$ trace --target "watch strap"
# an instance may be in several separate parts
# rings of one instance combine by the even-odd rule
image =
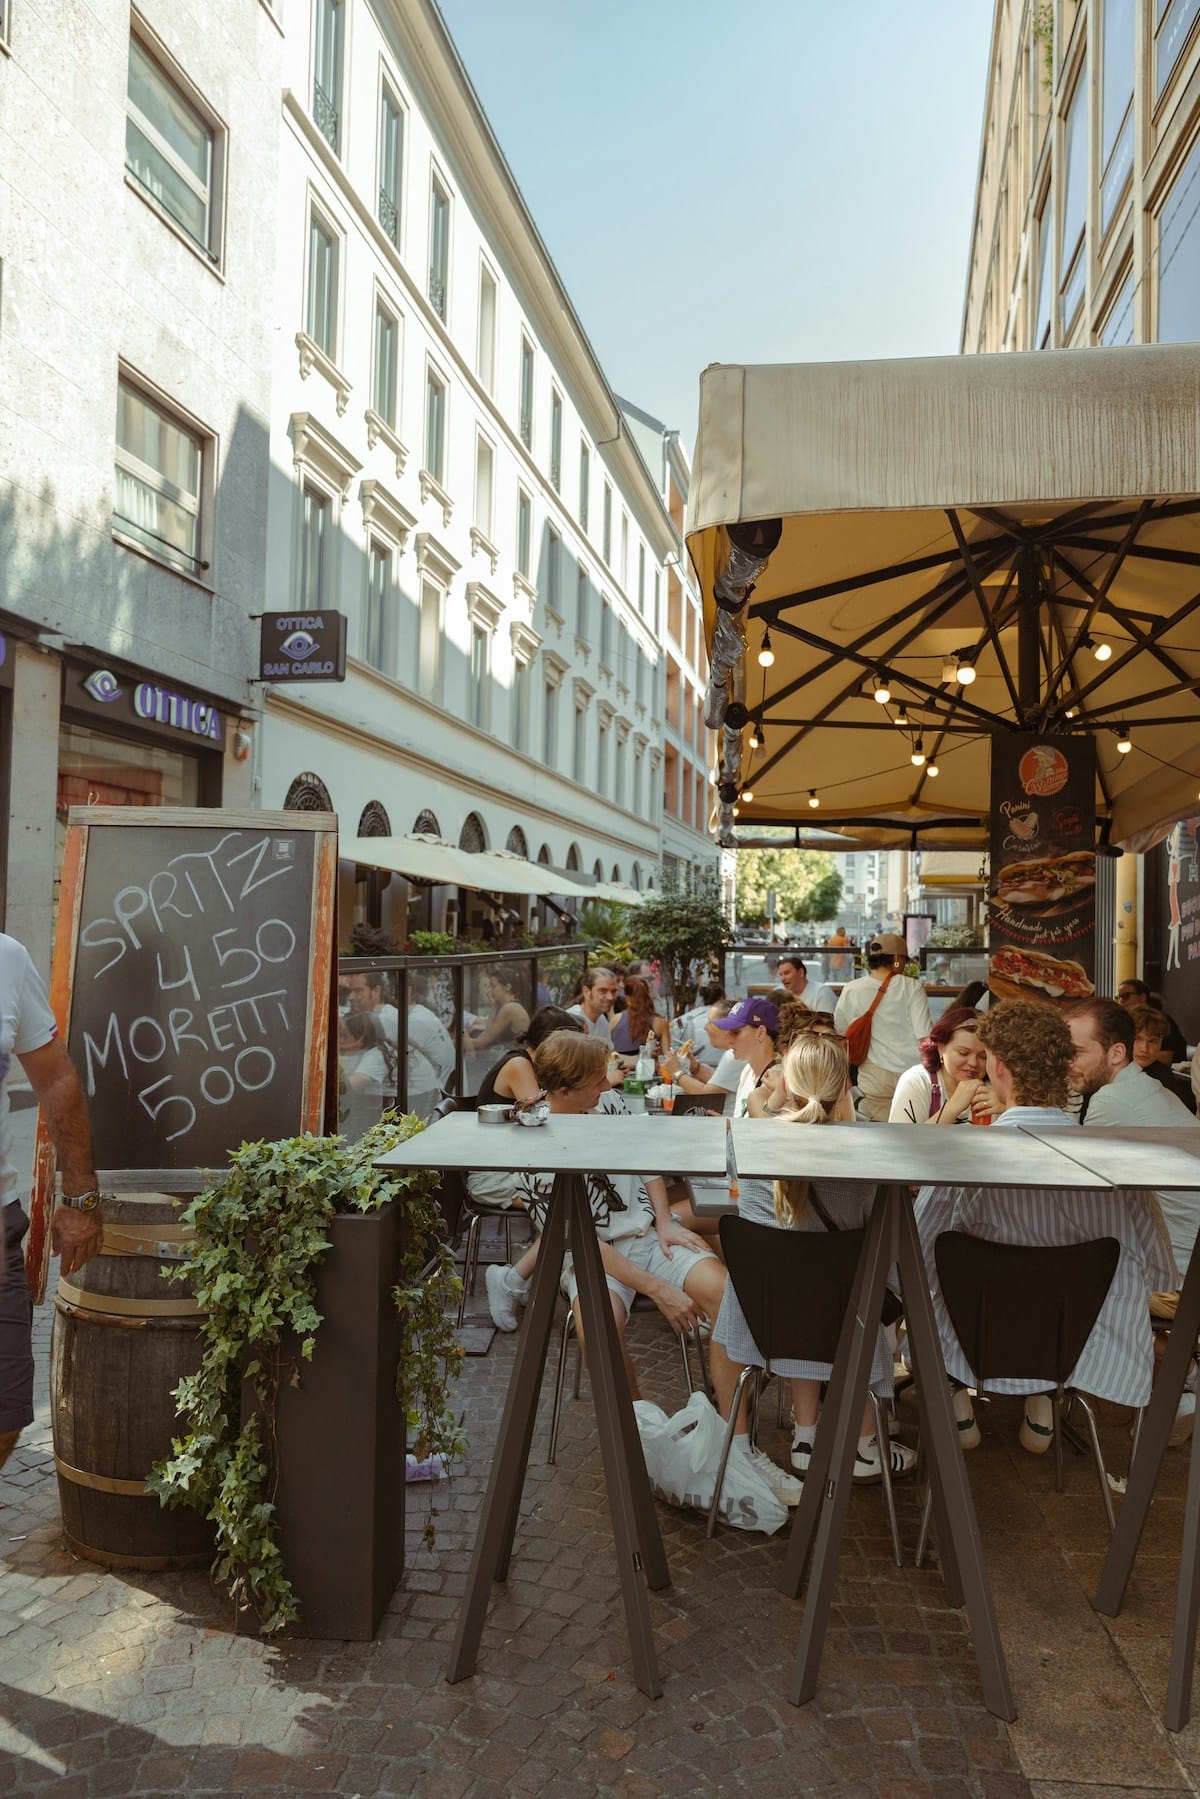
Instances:
[[[92,1188],[81,1194],[75,1195],[61,1194],[61,1204],[66,1207],[88,1213],[97,1209],[101,1202],[102,1196],[98,1188]]]

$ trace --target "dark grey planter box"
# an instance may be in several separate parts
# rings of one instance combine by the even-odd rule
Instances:
[[[329,1251],[318,1275],[316,1306],[322,1317],[310,1363],[299,1360],[300,1386],[290,1385],[291,1361],[284,1362],[276,1409],[278,1469],[277,1509],[282,1557],[301,1609],[294,1633],[309,1638],[366,1641],[373,1637],[404,1570],[406,1426],[395,1392],[403,1329],[392,1298],[404,1226],[395,1201],[378,1212],[334,1218]]]

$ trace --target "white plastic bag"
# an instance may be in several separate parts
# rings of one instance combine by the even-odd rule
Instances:
[[[633,1406],[651,1487],[668,1504],[707,1512],[711,1504],[725,1429],[724,1421],[703,1392],[693,1392],[684,1408],[669,1418],[659,1406],[639,1400]],[[789,1513],[758,1471],[738,1472],[732,1462],[727,1469],[717,1516],[735,1528],[772,1534],[783,1526]]]

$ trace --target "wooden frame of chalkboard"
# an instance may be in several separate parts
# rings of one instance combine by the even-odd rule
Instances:
[[[240,1142],[323,1130],[335,951],[337,822],[334,814],[99,807],[70,810],[49,998],[88,1101],[100,1187],[131,1192],[195,1192]],[[39,1120],[26,1274],[36,1300],[44,1297],[55,1170],[52,1144]]]

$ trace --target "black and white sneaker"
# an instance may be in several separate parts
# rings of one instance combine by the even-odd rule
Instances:
[[[853,1479],[856,1484],[876,1483],[882,1480],[882,1469],[878,1439],[873,1436],[867,1440],[860,1440],[856,1452],[853,1471]],[[915,1450],[894,1438],[889,1441],[890,1457],[890,1471],[893,1479],[909,1474],[915,1469],[917,1458]]]

